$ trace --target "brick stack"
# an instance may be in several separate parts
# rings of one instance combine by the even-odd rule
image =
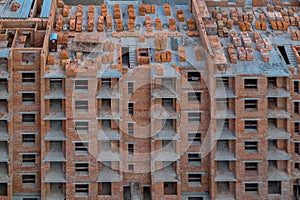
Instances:
[[[68,17],[69,15],[69,11],[70,7],[68,5],[64,5],[63,10],[63,17]]]
[[[128,31],[133,32],[134,32],[134,26],[135,20],[133,19],[129,19],[128,22]]]
[[[270,58],[269,52],[266,48],[262,48],[260,51],[261,59],[265,62],[269,62]]]
[[[88,12],[88,31],[91,32],[94,30],[94,15],[95,7],[96,6],[92,5],[90,7],[89,5]]]
[[[270,21],[272,29],[275,30],[280,30],[287,31],[288,29],[288,23],[287,23],[283,21]]]
[[[181,46],[179,46],[178,49],[179,61],[182,62],[186,62],[186,56],[185,47]]]
[[[184,14],[183,10],[177,10],[177,17],[179,22],[184,22],[185,20]]]
[[[107,9],[107,5],[105,4],[101,4],[101,15],[104,17],[106,17],[108,12]]]
[[[196,29],[195,22],[193,18],[191,18],[187,20],[188,29],[191,31],[195,30]]]
[[[299,41],[300,39],[300,31],[299,30],[295,31],[296,30],[291,30],[290,33],[291,39],[295,41]]]
[[[245,48],[246,52],[246,60],[251,61],[254,59],[254,55],[253,50],[252,48]]]
[[[164,50],[166,49],[167,41],[167,36],[163,35],[159,35],[155,37],[154,42],[155,47],[157,51]]]
[[[170,5],[168,4],[164,4],[164,14],[167,16],[171,16],[171,12]]]
[[[129,6],[128,4],[128,13],[129,19],[131,19],[135,20],[136,18],[134,7],[131,3]]]
[[[229,57],[230,62],[236,64],[237,62],[237,56],[235,52],[233,44],[228,43],[227,45],[227,49]]]
[[[121,19],[121,13],[120,8],[120,4],[115,4],[114,7],[114,18],[117,19]]]
[[[156,14],[156,5],[151,5],[151,14]]]
[[[251,31],[251,24],[248,22],[239,22],[239,26],[240,30],[245,31]]]
[[[171,62],[172,60],[172,53],[170,51],[162,52],[158,52],[158,50],[155,54],[155,61],[158,62]]]
[[[152,21],[150,16],[146,16],[145,21],[146,31],[148,32],[152,32]]]
[[[171,31],[176,31],[177,29],[176,24],[176,20],[174,18],[170,18],[169,21],[170,32]]]
[[[155,28],[158,30],[162,30],[162,26],[161,19],[159,18],[155,18]]]
[[[145,16],[145,5],[144,4],[140,4],[139,11],[139,15],[141,16]]]
[[[239,59],[243,61],[247,60],[246,53],[245,49],[242,47],[237,47]]]
[[[56,19],[56,26],[55,30],[57,31],[61,31],[62,29],[63,24],[62,19],[62,15],[59,15]]]
[[[98,31],[103,32],[104,30],[104,17],[103,16],[99,16],[98,19],[98,26],[97,27]]]
[[[70,25],[69,23],[70,27],[70,31],[74,31],[76,27],[76,16],[71,16],[70,19]]]
[[[116,24],[116,28],[117,32],[119,32],[123,31],[123,28],[122,19],[117,19],[115,20]]]
[[[83,13],[83,9],[82,5],[78,5],[78,7],[76,17],[76,27],[75,31],[77,32],[81,32],[82,30],[82,19],[83,21],[82,17]]]
[[[107,16],[106,19],[106,24],[107,28],[111,28],[113,24],[112,17],[111,16]]]

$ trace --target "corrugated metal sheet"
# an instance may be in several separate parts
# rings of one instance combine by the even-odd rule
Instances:
[[[40,13],[40,18],[47,18],[49,17],[52,3],[52,0],[44,0],[42,7],[41,14]]]
[[[33,0],[15,0],[15,2],[20,3],[20,8],[16,11],[11,11],[11,5],[8,0],[8,2],[6,4],[0,5],[0,18],[4,19],[9,18],[21,18],[25,19],[29,17],[30,12],[32,4],[33,4]]]

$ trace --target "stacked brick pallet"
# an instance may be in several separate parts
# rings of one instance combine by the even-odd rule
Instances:
[[[165,51],[167,52],[156,52],[155,55],[155,61],[158,62],[171,62],[172,60],[172,53],[169,51]]]
[[[88,31],[91,32],[94,30],[94,24],[95,26],[94,22],[94,18],[95,12],[94,14],[95,8],[94,4],[93,6],[92,4],[90,7],[89,5],[88,12]]]
[[[177,17],[179,22],[184,22],[185,21],[185,17],[183,11],[184,10],[177,10]]]
[[[83,7],[82,5],[78,5],[77,9],[76,20],[76,26],[75,31],[77,32],[81,32],[82,30],[82,24],[83,16],[82,18],[83,12]]]

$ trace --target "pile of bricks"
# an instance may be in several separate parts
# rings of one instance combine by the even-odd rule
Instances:
[[[69,12],[70,8],[68,5],[64,5],[62,14],[64,18],[65,17],[68,17],[69,16]]]
[[[185,47],[181,46],[179,46],[178,49],[179,61],[182,62],[186,62],[186,56]]]
[[[159,18],[155,18],[155,28],[158,30],[162,30],[162,26],[161,19]]]
[[[287,31],[288,29],[288,25],[289,27],[288,23],[287,23],[283,21],[270,21],[272,29],[275,30],[280,30]]]
[[[164,50],[166,49],[167,41],[167,36],[163,35],[159,35],[155,37],[154,42],[155,47],[157,51]]]
[[[261,59],[265,62],[269,62],[270,58],[269,52],[268,49],[264,48],[260,49],[260,51]]]
[[[266,22],[264,21],[260,21],[256,20],[255,23],[255,27],[257,30],[261,30],[265,31],[267,27],[266,24]]]
[[[155,61],[158,62],[171,62],[172,60],[172,53],[169,51],[165,51],[167,52],[156,52],[155,55]]]
[[[104,30],[104,17],[103,16],[99,16],[98,19],[98,23],[97,27],[98,31],[103,32]]]
[[[152,21],[150,16],[146,16],[145,21],[146,31],[148,32],[152,32]]]
[[[55,63],[55,56],[53,55],[48,55],[47,60],[47,65],[54,65]]]
[[[292,40],[297,41],[299,41],[300,39],[300,31],[298,30],[294,31],[296,30],[290,30],[290,35]]]
[[[248,22],[239,22],[239,27],[241,31],[251,31],[251,24]]]
[[[83,16],[82,18],[83,14],[83,7],[82,5],[78,5],[76,17],[76,27],[75,31],[77,32],[81,32],[82,30],[82,24]]]
[[[224,21],[220,20],[217,21],[218,30],[217,33],[218,31],[218,36],[221,37],[228,37],[228,30],[224,25]]]
[[[56,24],[55,28],[56,26],[55,30],[57,31],[61,31],[62,29],[63,23],[62,19],[62,15],[58,15],[60,16],[57,16],[56,20]]]
[[[106,17],[108,12],[107,9],[107,5],[105,4],[101,4],[101,15],[104,17]]]
[[[76,16],[71,16],[70,19],[70,25],[69,23],[70,27],[70,31],[74,31],[76,27]]]
[[[61,60],[65,59],[69,59],[68,58],[69,55],[68,50],[64,49],[61,51],[60,58]]]
[[[135,20],[133,19],[129,19],[128,22],[128,31],[133,32],[134,30],[134,26]]]
[[[92,5],[88,7],[88,32],[92,32],[94,29],[94,15],[95,7],[96,6]]]
[[[16,11],[21,7],[20,3],[16,2],[12,2],[11,7],[11,11]]]
[[[177,29],[176,24],[176,20],[174,18],[170,18],[169,21],[170,32],[171,31],[176,31]]]
[[[108,28],[112,28],[113,24],[112,17],[110,16],[106,16],[106,27]]]
[[[227,49],[229,57],[230,62],[236,64],[237,62],[237,56],[234,49],[234,45],[229,43],[227,45]]]
[[[185,18],[183,10],[177,10],[177,17],[179,22],[184,22],[185,20]]]
[[[131,19],[135,20],[136,18],[134,7],[131,3],[129,6],[128,4],[128,13],[129,19]]]
[[[144,4],[140,4],[139,11],[139,15],[141,16],[145,16],[145,5]]]
[[[167,16],[171,16],[171,12],[170,5],[168,4],[164,4],[164,14]]]
[[[68,33],[58,33],[58,42],[57,40],[58,44],[67,44],[68,42],[68,37],[69,37]]]
[[[193,18],[191,18],[187,20],[188,29],[191,31],[196,30],[195,21]]]
[[[145,16],[145,12],[147,14],[155,14],[156,12],[156,5],[145,4],[141,4],[139,8],[139,12],[140,16]]]
[[[116,28],[117,32],[119,32],[123,31],[123,28],[122,19],[117,19],[115,20],[116,24]]]
[[[114,7],[114,18],[117,19],[121,19],[121,13],[120,8],[120,4],[115,4]]]

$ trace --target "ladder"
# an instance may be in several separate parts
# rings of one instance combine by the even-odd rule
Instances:
[[[136,49],[136,47],[134,46],[129,46],[129,62],[130,68],[131,68],[137,65]]]

